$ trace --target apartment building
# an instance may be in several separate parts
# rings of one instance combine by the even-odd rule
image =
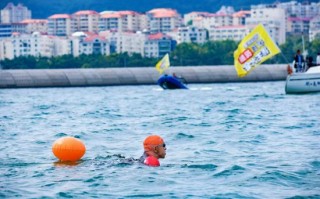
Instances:
[[[144,51],[144,43],[146,39],[146,35],[140,32],[124,32],[110,31],[106,31],[102,33],[99,35],[103,35],[109,42],[110,40],[111,49],[111,53],[122,53],[127,52],[130,56],[134,53],[138,53],[142,55],[143,57]]]
[[[286,16],[289,17],[307,18],[314,17],[320,13],[320,2],[315,2],[303,1],[302,3],[295,1],[291,1],[289,2],[277,3],[276,6],[277,8],[281,8],[285,10],[286,12]]]
[[[302,35],[307,35],[309,34],[310,22],[312,18],[308,17],[288,17],[287,20],[287,32],[291,34]]]
[[[110,53],[110,49],[109,42],[104,38],[100,36],[96,35],[92,35],[80,41],[80,45],[79,52],[81,54],[98,54],[109,55]]]
[[[1,24],[0,22],[0,39],[3,38],[5,38],[10,37],[13,31],[13,25],[11,24]]]
[[[151,34],[147,36],[147,39],[144,44],[144,56],[147,57],[154,57],[158,58],[162,57],[166,54],[171,52],[175,47],[176,45],[176,41],[174,40],[169,36],[162,33],[158,33],[154,34]]]
[[[233,25],[246,25],[246,22],[248,18],[249,18],[251,14],[250,10],[242,10],[237,12],[236,12],[232,14],[233,20]]]
[[[8,57],[6,58],[12,59],[15,57],[24,56],[44,56],[49,57],[54,56],[53,50],[54,44],[52,39],[47,35],[42,35],[38,32],[35,32],[30,35],[28,34],[13,33],[10,39],[7,40],[11,40],[12,46],[7,46],[8,50],[14,52],[11,54],[13,57]]]
[[[320,39],[320,14],[310,20],[309,38],[310,41],[312,41],[317,38]]]
[[[8,59],[12,59],[14,58],[13,51],[13,44],[10,38],[2,38],[4,39],[0,39],[0,60],[3,60],[7,58]]]
[[[99,29],[99,21],[100,15],[98,12],[91,10],[81,10],[83,11],[79,11],[73,14],[72,17],[74,21],[74,32],[80,31],[85,32],[91,32],[98,33]]]
[[[222,13],[221,12],[217,14],[217,13],[196,12],[193,12],[186,15],[185,15],[187,18],[188,19],[184,21],[190,20],[188,22],[192,24],[194,26],[200,28],[204,28],[211,32],[214,28],[222,26],[228,26],[233,25],[233,16],[232,14]]]
[[[25,33],[30,33],[30,34],[34,32],[39,32],[45,34],[47,34],[48,30],[48,20],[40,19],[26,19],[22,21],[21,20],[20,24],[25,25]]]
[[[183,17],[183,21],[184,25],[194,25],[194,22],[204,17],[206,17],[210,15],[212,13],[206,12],[192,12],[185,14]],[[199,27],[198,25],[197,27]]]
[[[165,33],[170,32],[179,27],[182,25],[182,19],[180,14],[175,10],[171,9],[159,8],[160,9],[155,9],[148,11],[146,15],[147,17],[148,25],[148,29],[152,34],[155,33],[160,33],[158,32]]]
[[[261,8],[269,8],[273,9],[280,8],[285,10],[286,20],[287,18],[286,32],[290,34],[302,35],[300,34],[309,35],[310,20],[320,14],[320,2],[315,2],[303,1],[302,3],[295,1],[289,1],[291,2],[286,2],[282,3],[278,2],[273,5],[261,5],[251,6],[252,9]]]
[[[62,36],[70,36],[75,30],[74,31],[75,22],[71,15],[67,14],[54,14],[48,18],[48,33],[49,35]]]
[[[203,28],[199,28],[194,26],[189,26],[185,27],[180,27],[177,29],[171,32],[169,32],[166,34],[172,37],[172,39],[173,39],[177,41],[177,44],[186,42],[187,43],[205,43],[208,39],[208,32],[207,30]]]
[[[274,8],[254,7],[251,11],[250,17],[248,18],[247,19],[246,25],[253,26],[260,24],[260,23],[263,24],[268,31],[270,36],[271,36],[276,43],[281,44],[285,43],[286,37],[286,21],[285,10],[281,8]]]
[[[250,31],[249,27],[244,25],[235,25],[231,26],[222,26],[212,29],[210,33],[210,40],[214,41],[225,40],[230,40],[241,41]]]
[[[23,20],[32,18],[31,11],[26,7],[19,3],[16,7],[13,3],[8,3],[6,7],[4,9],[0,10],[1,18],[0,16],[1,21],[0,23],[17,23]]]
[[[127,32],[129,31],[134,32],[142,30],[147,28],[147,26],[142,16],[143,15],[133,11],[120,11],[116,12],[104,12],[100,13],[99,30],[99,31],[112,30],[120,32]]]

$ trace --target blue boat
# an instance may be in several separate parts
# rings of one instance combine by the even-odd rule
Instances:
[[[175,77],[174,76],[165,74],[166,75],[162,75],[158,80],[158,85],[164,89],[188,89],[186,85],[185,85],[183,81],[185,79],[181,78]]]

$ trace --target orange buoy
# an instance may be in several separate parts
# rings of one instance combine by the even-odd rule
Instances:
[[[52,151],[55,156],[61,161],[77,161],[84,155],[86,150],[85,146],[82,141],[76,138],[72,137],[62,137],[54,142],[52,146]]]

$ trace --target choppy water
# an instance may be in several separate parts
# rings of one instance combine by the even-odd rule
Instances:
[[[267,82],[263,83],[205,84],[189,85],[190,90],[163,91],[156,86],[139,86],[76,88],[20,89],[0,90],[0,198],[184,198],[320,198],[320,94],[296,95],[285,95],[284,90],[284,82]],[[65,135],[77,136],[85,143],[87,150],[82,162],[74,166],[55,164],[56,160],[51,151],[52,142]],[[167,158],[161,161],[161,167],[156,168],[143,166],[137,163],[131,164],[123,162],[124,158],[138,158],[142,153],[142,142],[148,134],[159,134],[165,139],[167,146]]]

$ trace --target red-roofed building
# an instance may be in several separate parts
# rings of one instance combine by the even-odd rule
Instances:
[[[100,36],[96,34],[88,33],[86,33],[87,37],[81,37],[83,36],[78,37],[76,36],[72,38],[72,43],[73,43],[72,47],[72,51],[74,56],[78,56],[82,54],[88,54],[86,55],[93,54],[98,54],[109,55],[110,53],[110,44],[105,37]]]
[[[67,14],[55,14],[51,16],[50,15],[49,19],[64,19],[62,18],[66,19],[71,18],[71,15]]]
[[[105,41],[107,40],[103,37],[98,35],[90,35],[92,36],[88,36],[88,37],[84,39],[84,42],[94,42],[96,40]]]
[[[132,31],[134,32],[146,28],[146,26],[143,26],[143,15],[133,11],[120,11],[116,12],[110,13],[105,13],[100,16],[99,29],[99,31],[109,30],[113,30],[121,32]]]
[[[99,13],[93,10],[81,10],[83,11],[78,11],[72,15],[78,16],[91,15],[99,15]]]
[[[151,34],[147,36],[147,39],[144,44],[144,56],[147,57],[155,57],[159,58],[164,56],[165,54],[169,53],[174,50],[175,47],[177,42],[167,35],[162,33],[154,33],[156,34]]]
[[[232,15],[233,17],[233,24],[236,25],[245,25],[246,23],[246,19],[250,17],[251,12],[250,11],[242,10],[238,12],[237,12]]]
[[[50,35],[63,36],[67,36],[71,35],[74,31],[74,26],[73,28],[74,21],[71,15],[65,14],[57,14],[50,16],[48,19],[48,34]]]
[[[182,25],[182,19],[180,15],[177,11],[172,9],[158,8],[159,9],[154,9],[147,12],[148,28],[151,33],[164,32],[162,33],[170,32],[179,27]]]
[[[99,22],[100,14],[95,11],[91,10],[82,10],[84,11],[79,11],[73,14],[72,17],[74,20],[74,31],[93,32],[97,33],[99,30]]]
[[[24,32],[28,33],[39,32],[47,34],[48,30],[48,20],[40,19],[28,19],[21,21],[20,24],[25,25],[26,31]]]
[[[289,32],[293,34],[296,34],[301,35],[301,33],[308,34],[309,34],[310,22],[312,18],[310,17],[288,17],[287,20],[287,32]]]

